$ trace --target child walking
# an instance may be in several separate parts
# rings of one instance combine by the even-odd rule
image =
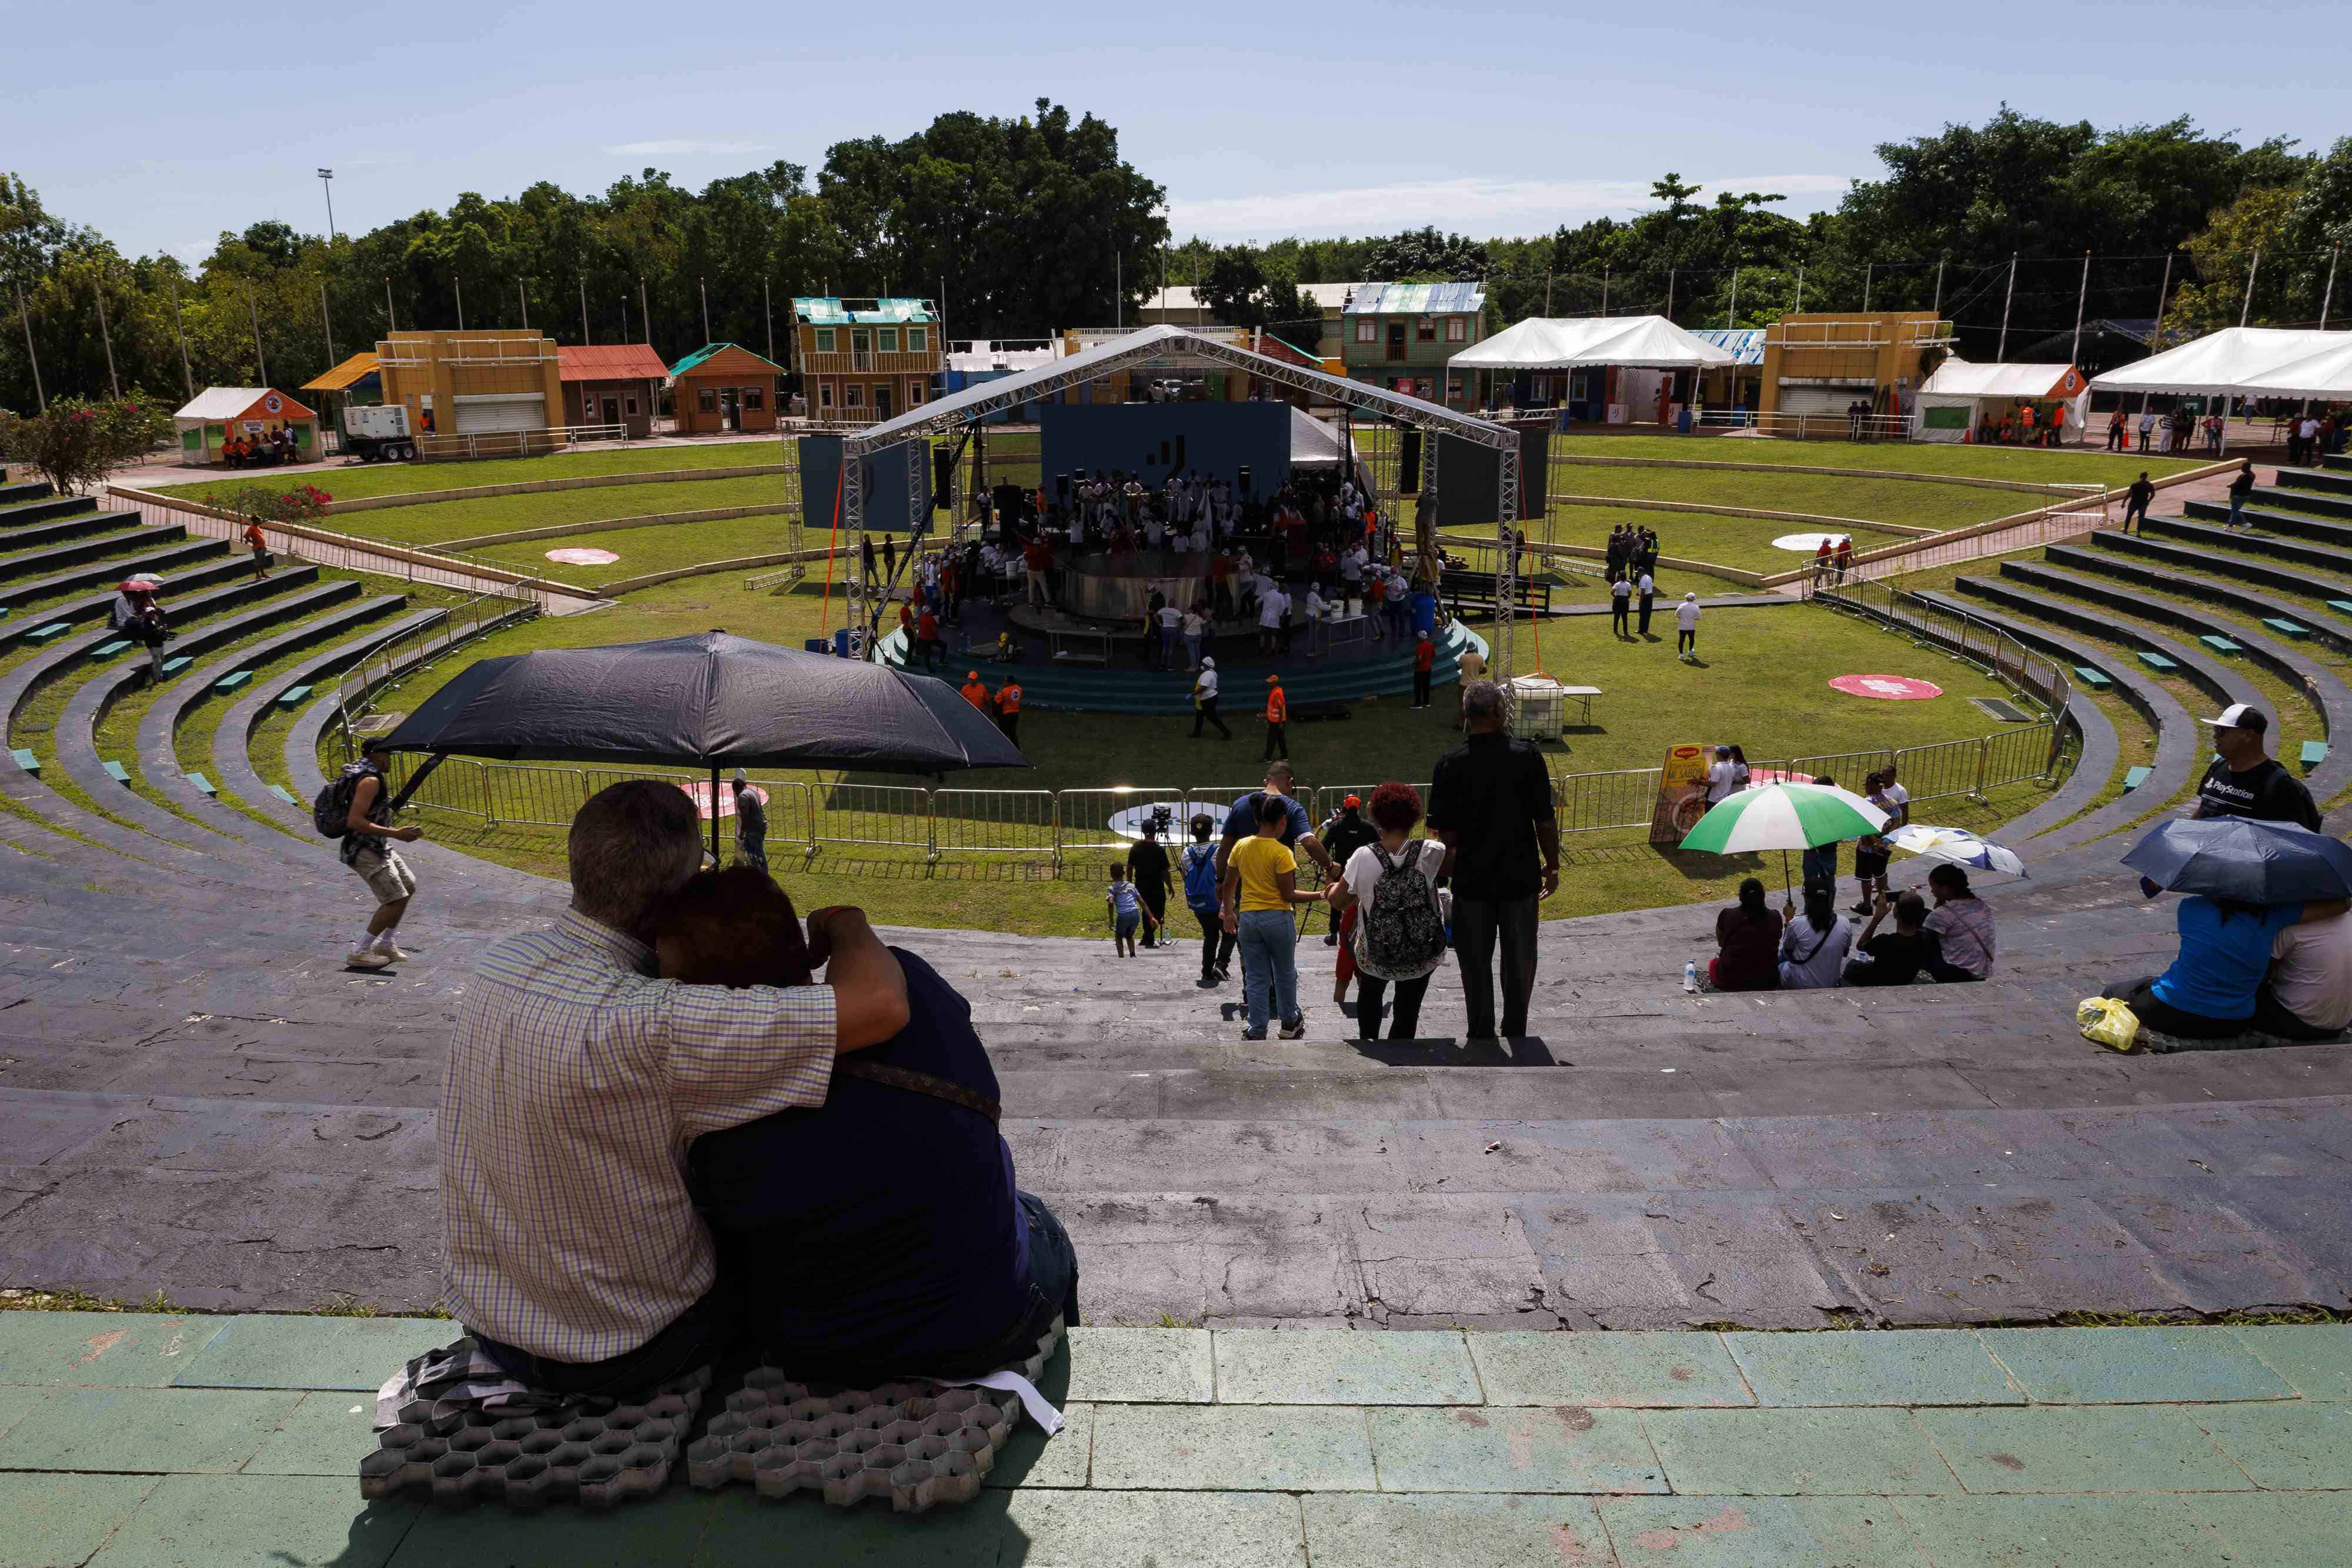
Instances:
[[[1128,881],[1123,863],[1111,866],[1109,884],[1107,894],[1107,908],[1117,950],[1121,956],[1131,956],[1136,955],[1136,934],[1144,918],[1141,901],[1136,885]]]

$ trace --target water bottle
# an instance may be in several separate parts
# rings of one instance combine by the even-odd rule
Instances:
[[[1683,979],[1683,988],[1685,993],[1696,994],[1698,990],[1698,972],[1695,960],[1690,960],[1685,963]]]

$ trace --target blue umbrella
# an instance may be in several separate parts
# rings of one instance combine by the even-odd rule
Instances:
[[[2135,844],[2122,861],[2164,889],[2264,905],[2329,901],[2352,897],[2352,846],[2297,824],[2238,817],[2164,821]]]

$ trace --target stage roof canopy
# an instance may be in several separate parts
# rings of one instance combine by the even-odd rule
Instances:
[[[1002,408],[1031,401],[1160,357],[1181,353],[1223,361],[1275,384],[1301,389],[1364,413],[1421,429],[1460,436],[1487,447],[1517,446],[1518,437],[1504,426],[1430,402],[1240,348],[1222,338],[1166,325],[1144,328],[1017,373],[977,383],[919,405],[847,437],[845,453],[862,457],[906,441],[948,431]]]
[[[1738,356],[1702,340],[1662,316],[1649,316],[1525,319],[1449,359],[1451,371],[1542,371],[1601,366],[1671,369],[1731,365]]]
[[[2100,375],[2091,384],[2099,391],[2226,395],[2242,394],[2338,399],[2352,398],[2352,331],[2238,328],[2224,329]]]

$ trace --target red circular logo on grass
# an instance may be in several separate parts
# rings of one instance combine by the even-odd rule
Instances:
[[[1883,674],[1861,674],[1835,676],[1828,684],[1835,690],[1856,696],[1884,700],[1926,700],[1944,695],[1942,688],[1929,682],[1914,678]]]
[[[614,551],[594,548],[566,547],[545,552],[545,558],[559,564],[589,565],[599,565],[615,563],[621,558]]]

